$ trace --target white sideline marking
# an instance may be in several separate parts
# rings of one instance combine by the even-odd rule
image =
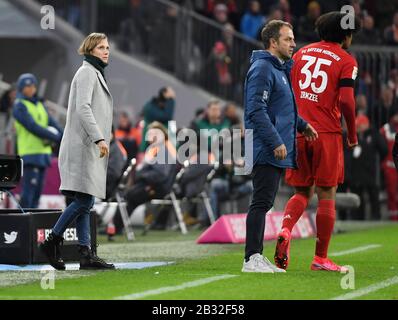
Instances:
[[[182,290],[210,283],[216,281],[235,277],[238,275],[219,275],[221,276],[216,276],[183,283],[180,285],[175,286],[163,287],[157,289],[149,290],[141,292],[114,298],[116,300],[134,300],[144,298],[149,296],[162,294],[170,292]]]
[[[364,246],[351,249],[343,251],[332,253],[329,254],[329,256],[340,256],[355,253],[365,251],[367,250],[381,247],[381,245],[379,244],[373,244],[365,246]]]
[[[392,285],[398,284],[398,276],[395,276],[395,277],[385,280],[379,283],[374,284],[364,288],[339,296],[331,299],[332,300],[348,300],[360,297],[368,294],[375,291],[388,287]]]

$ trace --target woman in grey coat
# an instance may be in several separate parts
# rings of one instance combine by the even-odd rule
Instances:
[[[106,35],[101,33],[93,33],[85,38],[78,51],[84,58],[83,64],[76,73],[71,84],[65,130],[61,143],[59,157],[59,164],[61,180],[60,192],[74,199],[72,203],[66,208],[55,225],[50,235],[40,247],[54,268],[60,270],[65,270],[65,265],[60,254],[60,245],[63,240],[62,235],[70,224],[76,220],[76,227],[79,244],[80,260],[80,269],[115,269],[114,265],[108,263],[97,257],[90,247],[90,210],[94,203],[94,197],[105,199],[106,181],[106,176],[111,135],[113,108],[113,102],[105,78],[104,69],[107,65],[109,57],[109,46]]]

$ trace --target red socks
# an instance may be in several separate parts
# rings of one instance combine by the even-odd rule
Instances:
[[[317,237],[316,248],[316,256],[323,258],[327,257],[328,248],[331,236],[333,231],[335,220],[335,200],[320,200],[318,206],[316,218]]]
[[[308,204],[308,198],[300,194],[295,194],[287,203],[283,219],[282,228],[286,228],[291,232],[294,226],[300,218]]]
[[[323,258],[327,257],[328,248],[335,222],[335,200],[319,200],[316,218],[317,237],[316,248],[316,256]],[[295,194],[288,202],[286,206],[283,221],[282,228],[287,228],[291,232],[294,226],[300,218],[308,204],[308,199],[304,196],[300,194]]]

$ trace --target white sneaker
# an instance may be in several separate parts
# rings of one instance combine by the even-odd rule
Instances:
[[[284,269],[278,268],[278,267],[271,263],[268,259],[269,258],[263,257],[264,260],[268,266],[272,269],[274,273],[284,273],[287,271]]]
[[[251,255],[248,262],[243,262],[242,272],[247,272],[264,273],[285,272],[285,270],[277,268],[277,267],[272,264],[269,260],[258,253]]]

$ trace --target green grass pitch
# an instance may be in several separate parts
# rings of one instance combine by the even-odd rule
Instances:
[[[184,236],[175,231],[151,231],[147,236],[138,236],[135,242],[127,243],[122,236],[111,244],[100,238],[99,256],[113,262],[140,261],[164,261],[175,262],[171,265],[135,270],[121,270],[101,272],[89,272],[71,271],[55,273],[54,289],[43,290],[40,285],[42,274],[38,272],[0,272],[0,299],[111,299],[126,298],[158,300],[171,299],[195,300],[244,299],[264,300],[269,299],[331,299],[352,293],[363,292],[355,299],[398,299],[398,224],[386,224],[378,226],[369,226],[365,229],[335,234],[331,242],[329,253],[337,253],[356,248],[375,245],[367,250],[344,254],[332,258],[339,264],[352,266],[355,272],[353,277],[355,289],[343,289],[340,283],[344,283],[343,274],[318,271],[310,271],[309,267],[314,253],[315,239],[292,240],[291,259],[287,274],[241,274],[244,246],[231,244],[215,245],[197,245],[194,240],[199,236],[199,231],[193,231]],[[272,262],[275,245],[274,241],[265,243],[265,254]],[[387,285],[369,291],[370,286],[380,284],[387,280]]]

